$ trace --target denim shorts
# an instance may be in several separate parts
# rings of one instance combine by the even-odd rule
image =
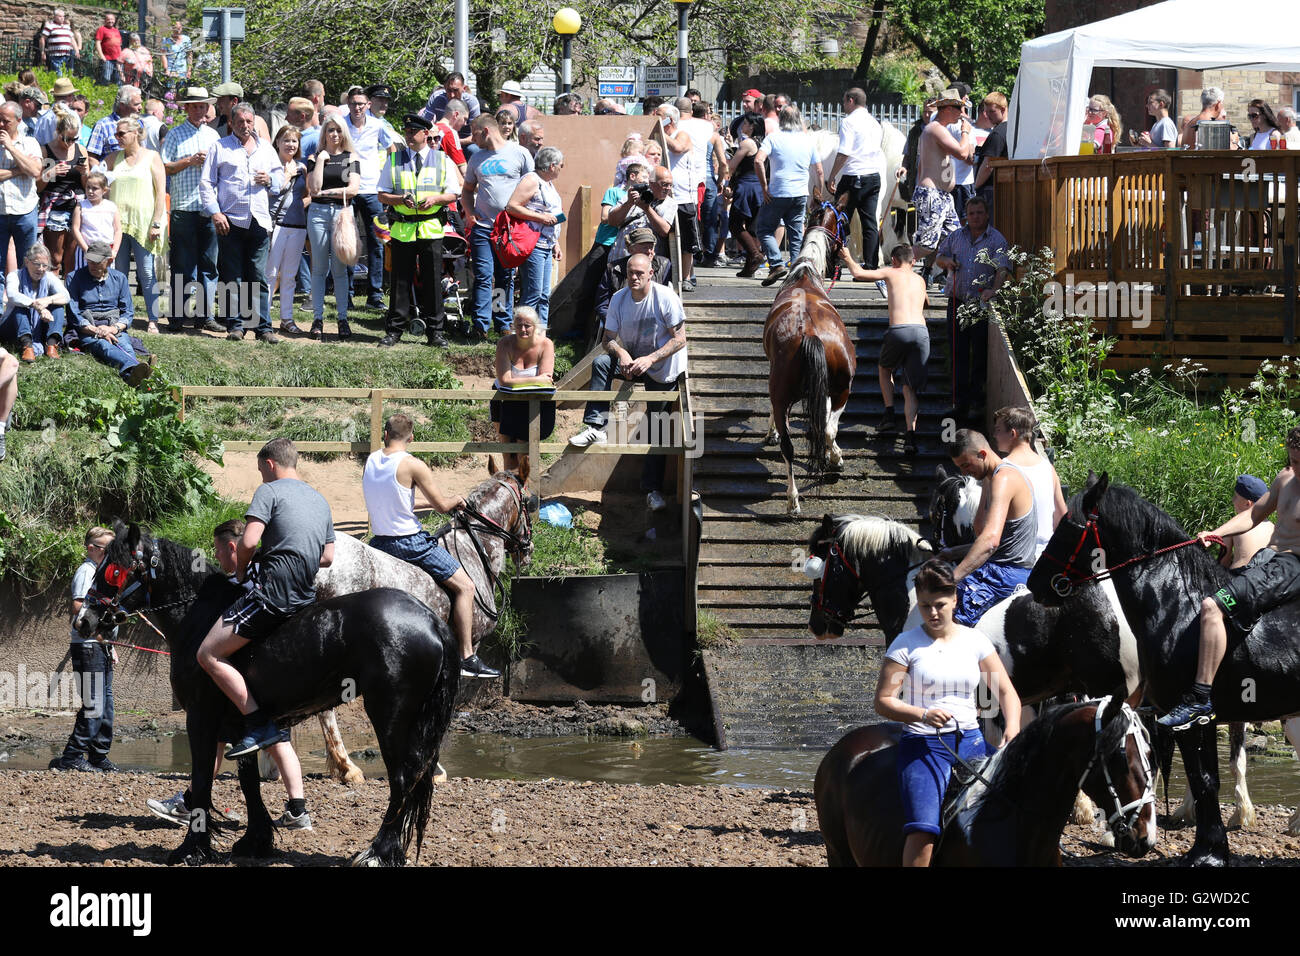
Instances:
[[[64,232],[70,230],[70,223],[72,212],[68,210],[61,211],[56,209],[50,209],[47,215],[45,226],[46,230],[52,232]]]
[[[399,537],[389,536],[375,536],[368,542],[371,546],[389,555],[421,568],[440,584],[454,575],[461,567],[460,563],[426,531],[422,530],[413,534]]]

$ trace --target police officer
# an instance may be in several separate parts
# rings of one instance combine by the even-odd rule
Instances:
[[[420,312],[426,324],[426,336],[429,345],[446,346],[441,280],[442,266],[442,239],[447,219],[447,206],[455,202],[463,188],[458,170],[445,153],[428,143],[431,123],[417,114],[407,114],[404,119],[405,147],[391,151],[378,182],[379,201],[389,207],[391,270],[390,306],[381,347],[397,344],[411,319],[412,289],[418,263],[420,277]]]

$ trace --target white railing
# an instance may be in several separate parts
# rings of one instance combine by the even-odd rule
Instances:
[[[841,104],[796,101],[793,105],[799,108],[806,126],[838,132],[840,122],[844,115]],[[897,128],[907,130],[920,116],[920,106],[905,104],[868,104],[866,108],[878,121],[888,121]],[[743,112],[738,101],[720,103],[717,109],[726,125]]]

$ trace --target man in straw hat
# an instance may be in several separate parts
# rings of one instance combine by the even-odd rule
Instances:
[[[171,282],[169,331],[181,331],[187,316],[193,316],[196,327],[220,333],[226,330],[209,315],[217,278],[217,237],[210,217],[202,211],[200,184],[204,162],[221,137],[206,122],[207,108],[216,101],[204,87],[188,87],[178,101],[187,119],[171,128],[161,144],[160,154],[167,174],[170,200],[170,258]],[[194,297],[195,287],[201,284],[202,296]]]
[[[914,258],[932,258],[943,238],[960,227],[952,196],[955,180],[953,160],[959,159],[969,162],[973,159],[975,144],[971,123],[962,114],[963,98],[956,88],[944,90],[935,104],[937,122],[929,123],[922,132],[918,150],[917,182],[912,194],[917,216],[917,228],[913,238]],[[960,121],[961,140],[955,138],[946,127]]]
[[[518,126],[530,120],[540,119],[543,115],[538,109],[529,105],[523,101],[524,91],[519,82],[511,80],[504,83],[496,92],[500,102],[500,108],[509,108],[516,113],[517,118],[516,125]]]
[[[66,77],[59,77],[52,86],[53,106],[38,117],[33,135],[41,146],[47,145],[55,139],[58,114],[60,104],[71,112],[72,108],[71,101],[78,92],[71,80]]]

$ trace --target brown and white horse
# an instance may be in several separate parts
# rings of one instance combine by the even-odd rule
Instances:
[[[824,283],[828,263],[847,237],[848,221],[843,212],[831,203],[823,203],[820,222],[806,232],[800,254],[790,269],[770,309],[764,329],[764,350],[769,362],[769,394],[772,418],[765,444],[779,443],[788,474],[788,514],[799,515],[800,504],[793,474],[794,449],[789,434],[789,408],[802,398],[808,418],[811,470],[820,473],[825,466],[841,468],[843,454],[835,443],[839,420],[846,405],[856,367],[855,349],[840,315],[829,299]]]

